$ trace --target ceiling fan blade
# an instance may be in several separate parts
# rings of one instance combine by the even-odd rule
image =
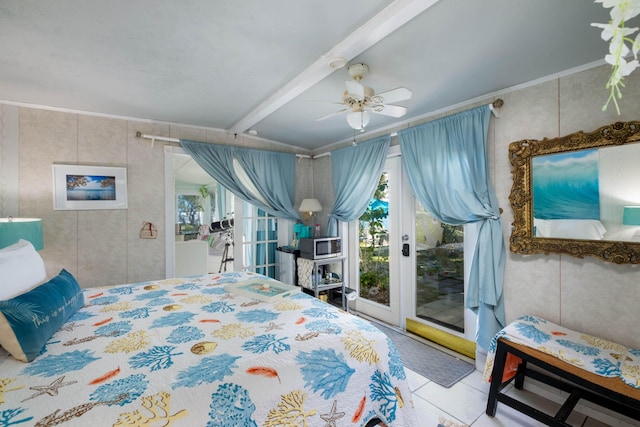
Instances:
[[[396,118],[404,116],[407,112],[407,108],[402,106],[381,104],[372,105],[368,108],[374,113],[390,116]]]
[[[349,81],[345,81],[345,84],[346,88],[350,95],[354,96],[361,100],[363,100],[365,95],[365,89],[363,85],[358,82],[351,80],[347,80]]]
[[[349,110],[349,108],[344,108],[344,109],[328,114],[317,119],[315,120],[317,121],[321,121],[329,118],[340,114]]]
[[[392,103],[409,99],[412,97],[412,92],[410,89],[403,87],[400,87],[376,94],[372,97],[372,101],[378,104],[385,104]]]

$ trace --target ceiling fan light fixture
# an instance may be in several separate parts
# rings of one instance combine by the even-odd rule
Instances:
[[[370,119],[369,115],[367,111],[355,111],[347,114],[347,121],[350,127],[355,130],[359,130],[363,131],[368,124]]]

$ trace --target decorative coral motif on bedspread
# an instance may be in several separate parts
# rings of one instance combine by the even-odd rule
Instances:
[[[129,362],[132,367],[135,368],[149,367],[151,371],[154,371],[162,369],[166,369],[173,365],[173,358],[183,354],[182,352],[175,352],[176,346],[155,346],[146,352],[141,352],[131,357]]]
[[[101,309],[100,312],[120,312],[124,311],[131,310],[132,306],[131,302],[127,301],[121,301],[123,302],[118,302],[106,306]]]
[[[274,303],[274,309],[278,310],[279,311],[296,311],[300,310],[304,308],[303,306],[295,302],[295,300],[291,299],[282,299],[284,300],[276,301]]]
[[[350,351],[350,356],[361,362],[364,361],[368,362],[369,364],[378,363],[380,360],[379,356],[373,346],[376,341],[367,339],[361,332],[352,330],[347,333],[341,340],[345,345],[345,348]]]
[[[119,352],[128,353],[146,348],[149,344],[148,335],[148,331],[140,331],[130,332],[127,336],[113,340],[110,344],[106,346],[105,351],[107,353],[117,353]]]
[[[171,415],[171,410],[170,403],[171,395],[165,392],[161,392],[151,396],[143,396],[141,399],[141,404],[145,411],[137,410],[131,412],[123,413],[115,424],[112,425],[115,427],[125,426],[142,427],[152,425],[161,425],[167,427],[172,425],[173,421],[183,417],[187,415],[187,411],[184,408]]]
[[[394,421],[396,417],[396,409],[405,405],[404,404],[401,394],[397,393],[395,388],[392,384],[388,375],[377,370],[372,377],[370,386],[371,395],[371,399],[380,403],[381,412],[389,423]]]
[[[252,402],[248,391],[241,386],[236,384],[227,383],[219,386],[216,392],[212,394],[212,402],[210,406],[211,410],[209,414],[210,420],[206,427],[258,427],[252,416],[257,406]]]
[[[242,347],[245,350],[255,353],[263,353],[268,351],[272,351],[276,354],[290,350],[291,346],[284,341],[289,339],[288,337],[280,338],[276,338],[275,334],[265,334],[256,337],[244,343]]]
[[[203,383],[211,383],[223,380],[225,376],[229,376],[233,374],[233,370],[238,368],[236,362],[241,356],[233,356],[226,354],[216,356],[212,356],[204,358],[197,364],[186,369],[180,372],[177,376],[178,381],[172,385],[173,390],[182,387],[194,387]]]
[[[255,335],[255,333],[249,328],[240,323],[232,323],[224,326],[218,330],[212,332],[211,335],[219,338],[228,340],[234,338],[234,337],[247,338]]]
[[[10,384],[16,380],[13,378],[0,378],[0,404],[1,406],[4,402],[4,395],[5,393],[17,390],[24,388],[24,385],[15,387],[8,388]]]
[[[321,391],[321,394],[326,400],[345,390],[349,381],[355,370],[349,367],[342,354],[336,354],[335,349],[318,349],[310,352],[300,352],[296,357],[296,362],[301,365],[300,369],[303,375],[307,387],[311,387],[314,392]]]
[[[308,418],[314,416],[317,411],[313,409],[305,411],[304,406],[306,399],[306,394],[300,391],[292,391],[291,393],[281,396],[281,401],[276,408],[274,408],[269,411],[267,420],[265,420],[265,427],[292,426],[309,426]]]

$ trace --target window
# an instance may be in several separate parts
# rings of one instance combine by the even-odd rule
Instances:
[[[185,240],[189,240],[196,237],[199,230],[200,226],[207,223],[205,216],[206,209],[205,202],[209,202],[208,198],[204,199],[198,195],[194,194],[186,194],[190,192],[179,193],[177,197],[177,227],[176,234],[183,235]]]

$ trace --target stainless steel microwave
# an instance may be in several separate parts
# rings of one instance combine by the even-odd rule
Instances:
[[[318,237],[314,238],[300,238],[299,243],[300,257],[308,259],[320,259],[340,256],[342,252],[341,241],[341,237]]]

